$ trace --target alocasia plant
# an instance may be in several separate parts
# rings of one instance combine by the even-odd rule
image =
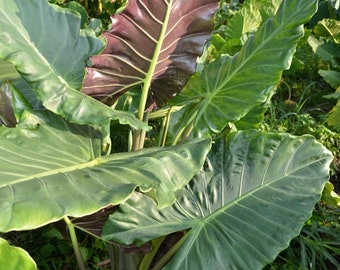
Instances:
[[[126,9],[112,18],[113,25],[110,31],[104,33],[108,45],[100,55],[91,58],[92,66],[86,69],[86,74],[82,91],[103,101],[112,104],[116,97],[135,86],[143,84],[143,88],[150,91],[150,95],[157,103],[162,104],[169,98],[181,90],[190,76],[195,72],[196,58],[201,55],[205,44],[213,29],[213,22],[212,17],[218,6],[218,1],[214,0],[179,1],[150,1],[130,0]]]
[[[0,126],[0,232],[32,229],[62,219],[68,224],[74,242],[73,227],[82,225],[71,221],[69,217],[83,217],[110,205],[121,206],[108,220],[101,238],[125,245],[140,245],[151,240],[156,250],[158,238],[177,231],[184,231],[185,235],[164,258],[152,258],[155,252],[148,254],[135,267],[145,269],[154,264],[155,268],[178,269],[208,268],[259,269],[272,260],[299,231],[317,201],[328,178],[328,166],[332,158],[330,152],[310,137],[293,137],[287,134],[269,134],[251,130],[235,131],[228,126],[244,127],[256,124],[264,110],[262,106],[270,99],[284,69],[288,69],[298,40],[303,34],[303,25],[316,11],[316,1],[284,0],[264,14],[255,34],[250,35],[240,51],[233,56],[223,55],[214,61],[201,64],[200,70],[196,71],[196,58],[201,54],[213,28],[213,17],[219,1],[211,0],[176,1],[172,0],[129,0],[125,10],[112,16],[112,28],[98,39],[89,28],[80,29],[81,21],[79,14],[50,4],[45,0],[0,0],[0,58],[12,63],[26,84],[24,89],[16,87],[23,93],[19,109],[6,91],[6,108],[14,106],[13,110],[17,123],[15,128]],[[115,132],[120,132],[119,125],[129,125],[132,131],[149,129],[145,111],[150,103],[157,104],[175,136],[174,142],[182,142],[175,146],[156,147],[125,153],[114,153],[118,149],[110,149],[110,123],[114,122]],[[104,104],[112,105],[121,95],[130,90],[141,91],[136,117],[130,111],[118,111]],[[75,249],[80,269],[85,269],[76,244]],[[143,147],[143,135],[132,139],[138,141],[136,149]],[[170,105],[178,108],[175,116],[167,104],[169,98]],[[3,244],[0,248],[7,252],[9,247]],[[2,74],[3,80],[12,78]],[[172,261],[167,261],[177,251]],[[0,68],[8,62],[0,62]],[[174,116],[176,123],[169,119]]]
[[[85,63],[91,55],[103,49],[104,43],[95,37],[94,33],[89,29],[80,29],[80,17],[67,9],[63,9],[55,5],[49,5],[47,1],[41,0],[37,1],[0,1],[0,24],[0,57],[14,64],[17,70],[30,86],[38,98],[46,108],[65,117],[74,123],[107,126],[110,119],[118,119],[121,123],[130,124],[136,128],[147,128],[126,112],[113,111],[108,107],[85,95],[79,91],[82,85]]]
[[[180,191],[176,203],[160,211],[151,199],[136,193],[112,215],[103,232],[104,239],[113,240],[123,244],[142,243],[177,231],[190,229],[183,238],[183,243],[175,256],[166,269],[260,269],[273,260],[279,251],[288,246],[290,239],[298,234],[302,224],[311,213],[305,210],[312,209],[324,184],[319,178],[327,179],[330,153],[323,152],[321,144],[315,143],[312,137],[295,138],[286,134],[264,134],[254,131],[234,132],[225,140],[217,141],[207,158],[204,171],[196,175],[187,187]]]

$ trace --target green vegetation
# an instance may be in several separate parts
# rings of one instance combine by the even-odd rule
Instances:
[[[0,0],[0,270],[37,269],[219,269],[340,269],[340,114],[340,58],[339,1],[272,0],[220,1],[187,0],[182,2],[167,1],[55,0]]]

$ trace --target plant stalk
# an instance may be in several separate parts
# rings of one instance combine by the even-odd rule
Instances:
[[[161,269],[174,255],[181,246],[186,239],[188,235],[189,234],[185,234],[168,252],[158,261],[152,269],[153,270],[161,270]]]
[[[64,217],[64,220],[67,225],[67,226],[71,240],[74,251],[79,269],[82,270],[86,270],[85,266],[81,253],[77,238],[74,225],[70,220],[68,217]]]
[[[142,149],[144,147],[144,143],[146,134],[146,131],[144,130],[135,130],[133,134],[133,149],[134,151]],[[151,111],[146,111],[144,115],[143,121],[147,123],[149,118],[150,112]]]
[[[111,270],[115,270],[114,261],[115,263],[115,258],[113,245],[107,242],[106,244],[106,248],[107,246],[110,262],[110,268]]]
[[[151,252],[147,253],[144,257],[140,265],[139,270],[147,270],[150,268],[150,264],[151,264],[154,258],[154,257],[159,249],[159,248],[163,242],[166,237],[167,236],[163,236],[153,240],[152,243],[153,247]]]
[[[174,107],[170,107],[170,108],[167,115],[165,119],[164,126],[164,128],[162,132],[161,141],[161,146],[165,146],[166,142],[167,135],[169,127],[171,115],[173,108]]]
[[[163,42],[166,32],[166,30],[170,16],[172,4],[172,0],[170,0],[168,4],[167,12],[166,12],[163,25],[154,52],[150,65],[149,69],[144,80],[143,85],[141,97],[139,104],[138,113],[138,119],[144,122],[147,100],[149,91],[157,63],[158,57],[160,54]],[[133,138],[137,140],[133,142],[135,146],[133,150],[138,150],[143,148],[144,141],[145,135],[145,131],[136,131],[137,134]]]
[[[102,13],[103,9],[102,1],[100,0],[98,2],[98,12],[99,14]]]
[[[162,121],[162,123],[160,127],[159,138],[158,136],[157,146],[159,147],[164,146],[163,141],[164,141],[163,137],[164,139],[165,131],[165,127],[167,120],[165,117]]]
[[[179,134],[178,134],[173,142],[173,145],[177,145],[179,142],[183,142],[188,138],[190,134],[193,129],[194,125],[192,121],[190,124],[185,127],[185,129],[180,131]]]

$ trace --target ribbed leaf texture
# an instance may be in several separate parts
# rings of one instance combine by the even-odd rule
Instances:
[[[79,15],[68,9],[49,4],[47,0],[10,0],[0,0],[0,59],[4,59],[13,64],[20,75],[29,85],[28,89],[22,91],[35,108],[35,96],[49,110],[64,117],[71,122],[79,124],[86,124],[107,127],[109,120],[117,120],[122,124],[129,124],[136,129],[148,129],[147,125],[138,121],[131,113],[120,111],[115,111],[94,99],[80,92],[84,75],[85,62],[94,54],[99,52],[104,46],[103,42],[95,36],[93,31],[89,29],[80,29],[81,19]],[[33,93],[34,97],[30,98]],[[7,75],[4,79],[8,79]]]
[[[215,142],[214,147],[208,155],[204,168],[179,195],[176,203],[159,211],[151,199],[141,194],[136,194],[120,206],[119,210],[112,214],[104,229],[103,237],[108,240],[114,240],[122,244],[141,243],[176,231],[187,230],[186,237],[174,257],[164,269],[188,270],[195,269],[237,269],[250,270],[261,269],[275,258],[281,250],[287,247],[291,239],[298,235],[303,225],[311,214],[315,204],[319,199],[324,186],[329,176],[329,165],[333,158],[329,151],[310,136],[294,137],[287,134],[271,134],[254,131],[236,132],[228,136],[226,141],[222,140]]]
[[[112,29],[104,34],[107,41],[107,46],[101,55],[92,57],[92,66],[86,69],[86,74],[82,91],[108,104],[112,104],[118,96],[135,86],[151,79],[151,97],[159,103],[163,103],[182,89],[189,77],[195,70],[197,57],[201,54],[204,46],[213,28],[213,16],[218,7],[218,0],[209,0],[130,0],[127,7],[123,12],[112,17]]]
[[[23,116],[23,121],[15,128],[0,127],[0,231],[32,229],[60,219],[65,216],[79,217],[93,213],[111,204],[119,204],[127,199],[137,186],[142,191],[153,191],[160,207],[164,207],[172,203],[175,199],[175,192],[185,186],[196,173],[201,169],[206,155],[210,147],[210,140],[197,140],[178,146],[163,148],[148,148],[137,152],[123,153],[101,156],[102,135],[94,129],[87,126],[70,124],[52,113],[36,113],[32,114],[26,112]]]
[[[298,42],[303,35],[303,26],[316,11],[316,1],[294,0],[283,0],[275,15],[264,22],[256,33],[248,38],[246,42],[239,52],[233,56],[225,55],[204,67],[201,74],[192,76],[181,93],[172,102],[184,102],[191,105],[186,109],[189,113],[193,110],[190,106],[194,106],[197,114],[194,124],[194,133],[206,135],[220,132],[231,122],[238,121],[243,117],[254,107],[265,102],[272,94],[281,77],[282,71],[289,68]]]

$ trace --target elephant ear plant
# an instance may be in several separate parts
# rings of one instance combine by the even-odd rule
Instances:
[[[26,251],[11,246],[6,240],[6,231],[30,230],[61,220],[66,221],[80,270],[86,267],[79,250],[75,228],[85,230],[116,246],[115,250],[121,253],[123,245],[134,248],[149,244],[151,248],[143,257],[132,255],[124,267],[134,269],[261,269],[278,255],[300,231],[320,196],[328,177],[332,156],[328,150],[309,136],[295,137],[288,134],[273,134],[245,128],[258,124],[284,69],[288,69],[298,41],[303,36],[303,25],[316,12],[316,1],[294,0],[277,1],[277,8],[266,16],[235,55],[222,54],[213,61],[201,60],[197,69],[197,56],[209,54],[206,45],[213,30],[213,18],[220,2],[213,0],[130,0],[122,13],[112,15],[112,28],[97,39],[92,29],[82,28],[80,15],[68,9],[49,4],[46,0],[0,0],[0,80],[0,118],[3,124],[0,129],[0,227],[3,237],[0,241],[0,266],[9,269],[38,269]],[[106,223],[95,230],[79,219],[115,205],[115,212],[103,218]],[[128,153],[116,148],[113,133],[126,137]],[[161,254],[159,250],[173,233],[181,236]],[[162,120],[154,133],[149,132],[152,121],[158,117]],[[143,148],[147,138],[150,144],[156,140],[160,141],[158,146]],[[123,262],[112,262],[112,267]]]

